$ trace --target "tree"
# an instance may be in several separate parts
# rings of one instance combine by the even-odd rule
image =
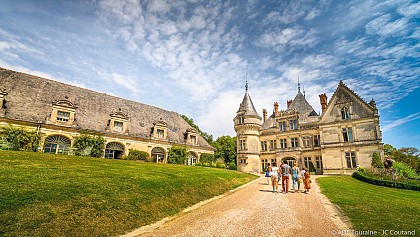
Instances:
[[[217,138],[215,142],[213,142],[212,146],[216,149],[215,154],[215,159],[221,159],[226,163],[236,162],[236,137],[231,137],[227,135],[228,136],[222,136]]]
[[[40,136],[37,132],[38,131],[29,131],[22,128],[8,127],[3,127],[1,137],[8,143],[8,147],[12,150],[35,151],[37,150],[38,146],[39,146]]]
[[[385,144],[384,147],[384,154],[387,155],[391,155],[392,152],[397,150],[396,148],[389,144]]]
[[[384,147],[384,153],[390,158],[396,161],[405,163],[406,164],[410,166],[418,173],[420,173],[420,153],[418,149],[413,147],[403,147],[399,149],[397,149],[391,145],[389,144],[385,144]]]
[[[205,132],[201,131],[201,129],[195,124],[193,119],[191,119],[184,115],[181,115],[182,118],[192,127],[207,141],[211,146],[213,142],[213,135],[209,134]]]
[[[384,165],[378,152],[374,152],[372,156],[372,159],[371,166],[375,168],[384,168]]]
[[[187,150],[185,146],[178,146],[174,145],[169,149],[168,156],[168,163],[175,164],[185,164],[185,162],[187,158]]]
[[[74,143],[74,147],[77,148],[76,153],[76,155],[83,155],[85,151],[89,151],[87,155],[93,157],[102,157],[103,155],[103,151],[105,147],[105,140],[102,136],[98,135],[92,135],[84,133],[82,133],[77,137],[76,138]]]

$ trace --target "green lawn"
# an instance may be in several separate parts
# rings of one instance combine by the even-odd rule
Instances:
[[[347,217],[349,217],[354,226],[354,230],[359,231],[377,231],[382,234],[382,230],[415,230],[416,235],[420,236],[420,192],[416,191],[390,188],[368,184],[348,176],[341,176],[339,177],[322,177],[317,179],[323,193],[334,203],[338,205]]]
[[[173,215],[185,208],[199,202],[223,193],[257,178],[252,175],[228,170],[188,166],[146,163],[131,161],[116,160],[36,153],[0,151],[0,236],[114,236],[154,222],[168,216]]]

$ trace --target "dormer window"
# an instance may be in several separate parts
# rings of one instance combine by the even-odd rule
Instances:
[[[154,138],[163,139],[167,139],[167,126],[166,122],[164,122],[161,118],[160,120],[153,123],[154,126],[152,130],[152,135]]]
[[[114,121],[114,131],[118,131],[119,132],[123,131],[123,124],[125,123],[121,122]]]
[[[0,116],[4,116],[5,115],[6,103],[5,96],[8,94],[5,89],[0,88]]]
[[[109,121],[109,125],[106,130],[109,131],[114,132],[123,133],[127,132],[128,121],[128,117],[127,114],[123,113],[121,108],[119,108],[117,112],[112,112],[110,115],[111,119]]]
[[[341,116],[343,120],[349,120],[350,118],[350,113],[348,108],[347,107],[343,107],[345,108],[342,108],[341,112]]]
[[[164,130],[160,129],[157,129],[157,137],[160,138],[164,138]]]
[[[197,143],[197,137],[193,135],[190,135],[190,143],[195,144]]]
[[[65,122],[69,122],[70,118],[70,112],[59,111],[57,112],[57,116],[56,120],[58,121]]]
[[[51,115],[50,122],[60,125],[73,125],[75,121],[75,113],[77,108],[76,105],[68,100],[67,101],[68,97],[64,97],[67,99],[63,100],[57,100],[52,103],[53,106]]]
[[[293,119],[295,120],[290,120],[290,130],[297,130],[298,128],[298,123],[297,119]]]
[[[186,136],[186,140],[188,144],[191,144],[196,145],[197,143],[198,132],[194,129],[193,128],[189,128],[188,130],[187,128]]]
[[[241,117],[240,115],[238,123],[240,124],[244,124],[245,123],[245,119],[242,115]]]

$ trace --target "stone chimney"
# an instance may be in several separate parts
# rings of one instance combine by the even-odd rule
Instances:
[[[327,97],[325,93],[320,95],[319,94],[320,99],[320,103],[322,108],[322,112],[324,112],[326,108],[327,104]]]
[[[263,124],[267,119],[267,110],[265,109],[263,109]]]
[[[279,108],[278,102],[275,102],[274,105],[274,113],[277,114],[278,112],[278,106]]]
[[[293,100],[287,100],[287,108],[289,108],[290,104],[291,106],[292,101]]]

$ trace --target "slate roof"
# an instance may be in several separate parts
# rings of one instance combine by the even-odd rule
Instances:
[[[286,111],[291,111],[289,110],[295,109],[298,113],[299,111],[299,123],[315,122],[319,120],[319,116],[315,111],[313,108],[306,99],[304,95],[299,91],[298,90],[298,94],[295,97],[290,105],[287,109]]]
[[[247,91],[246,92],[243,99],[242,103],[241,103],[238,111],[236,112],[238,113],[240,112],[244,112],[244,115],[248,115],[257,116],[261,119],[261,118],[258,114],[254,106],[250,96]]]
[[[5,117],[10,119],[43,124],[48,120],[52,111],[52,102],[60,100],[68,100],[76,105],[76,115],[75,128],[79,130],[91,130],[99,132],[105,132],[111,114],[120,111],[128,115],[128,136],[149,139],[154,123],[160,120],[164,121],[167,125],[168,137],[168,141],[180,144],[185,144],[185,134],[188,129],[193,129],[178,113],[137,102],[74,86],[43,78],[2,68],[0,68],[0,87],[4,89],[8,94],[6,97],[6,113]],[[198,145],[205,148],[214,149],[200,136],[198,136]]]

